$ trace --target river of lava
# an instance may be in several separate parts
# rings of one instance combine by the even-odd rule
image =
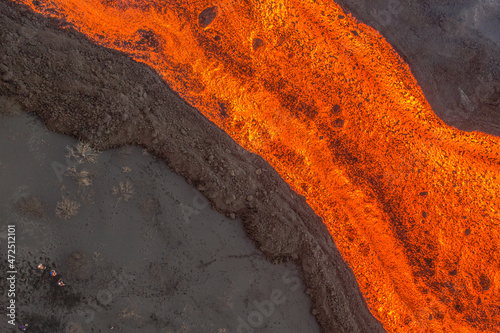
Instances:
[[[331,1],[313,0],[208,1],[118,0],[18,0],[38,12],[63,19],[101,45],[122,51],[153,68],[185,99],[247,149],[264,157],[324,220],[343,257],[353,270],[371,311],[389,332],[499,332],[500,312],[500,211],[500,138],[477,132],[467,133],[448,126],[435,116],[406,64],[378,32],[358,22]]]

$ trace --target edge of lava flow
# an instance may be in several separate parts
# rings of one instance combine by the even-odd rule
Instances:
[[[207,1],[177,2],[118,0],[59,0],[34,2],[19,0],[37,12],[64,19],[99,44],[122,51],[153,68],[185,99],[247,149],[263,156],[323,219],[344,258],[353,270],[371,311],[389,332],[471,332],[498,331],[500,295],[500,258],[494,254],[499,250],[500,197],[500,154],[500,138],[477,132],[467,133],[447,126],[435,116],[406,64],[377,32],[344,13],[338,5],[324,1],[256,1],[211,3]]]

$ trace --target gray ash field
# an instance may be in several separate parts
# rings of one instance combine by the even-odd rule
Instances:
[[[241,221],[230,219],[210,209],[207,200],[181,177],[168,170],[164,163],[139,148],[129,146],[98,153],[79,144],[75,139],[47,131],[35,116],[22,114],[15,116],[1,116],[0,147],[2,154],[0,171],[2,206],[0,219],[16,226],[17,244],[17,305],[20,322],[29,323],[29,332],[98,332],[102,331],[143,332],[234,332],[239,328],[258,326],[271,332],[289,332],[295,329],[305,332],[319,332],[319,327],[310,311],[310,303],[296,267],[288,262],[273,266],[245,235]],[[1,322],[2,332],[9,331],[5,320]],[[53,268],[58,274],[52,278],[49,273]],[[47,267],[44,271],[36,267],[41,263]],[[57,286],[58,279],[63,279],[64,286]],[[2,272],[8,271],[3,259]],[[75,204],[62,206],[65,200]],[[2,244],[6,239],[6,233],[2,232]],[[6,307],[4,296],[1,308]]]

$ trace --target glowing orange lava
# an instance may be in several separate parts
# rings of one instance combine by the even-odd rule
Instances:
[[[204,0],[170,2],[161,0],[39,0],[35,6],[29,0],[18,0],[43,14],[64,18],[99,44],[122,51],[154,68],[184,98],[246,148],[264,157],[298,193],[302,194],[318,215],[322,216],[343,256],[353,270],[372,312],[389,332],[500,332],[500,310],[500,197],[500,138],[486,134],[463,132],[447,126],[435,116],[406,64],[377,32],[344,13],[338,5],[324,0],[252,0],[240,2],[226,0],[216,3]]]

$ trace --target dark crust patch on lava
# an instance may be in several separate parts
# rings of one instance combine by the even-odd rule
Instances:
[[[205,28],[217,17],[218,8],[215,6],[204,9],[201,13],[200,13],[198,18],[200,27]]]

